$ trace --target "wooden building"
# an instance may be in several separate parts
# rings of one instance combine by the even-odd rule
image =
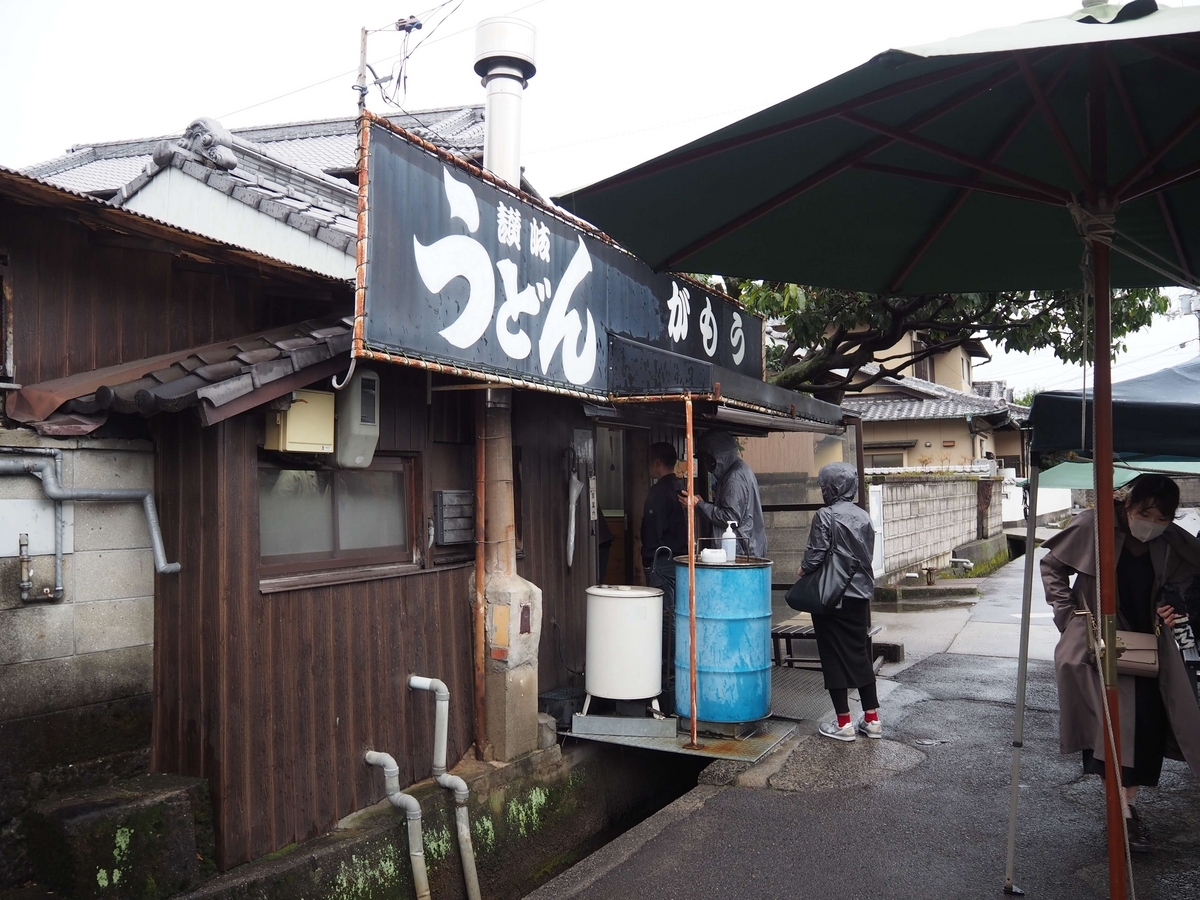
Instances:
[[[43,439],[130,436],[153,442],[154,488],[165,551],[182,569],[154,576],[152,769],[209,779],[219,862],[221,870],[320,834],[346,815],[383,798],[383,779],[361,762],[367,747],[393,753],[404,785],[429,777],[433,702],[406,689],[411,672],[438,677],[450,688],[449,756],[453,763],[476,741],[472,653],[475,546],[434,540],[438,492],[473,490],[477,433],[472,377],[514,384],[512,419],[518,572],[543,592],[537,690],[581,685],[587,586],[601,580],[636,580],[641,576],[637,537],[649,442],[666,439],[682,447],[682,395],[696,396],[698,424],[761,435],[775,428],[838,430],[840,410],[761,383],[761,326],[728,300],[662,276],[667,296],[687,296],[740,343],[720,352],[751,369],[749,375],[719,368],[695,327],[689,344],[667,337],[666,312],[631,293],[622,322],[600,320],[607,368],[593,385],[567,391],[501,373],[358,359],[378,377],[379,437],[368,469],[338,469],[327,455],[269,450],[268,429],[305,388],[332,394],[329,381],[347,371],[356,312],[351,286],[334,278],[202,236],[0,169],[0,268],[9,340],[7,418]],[[598,519],[577,515],[574,559],[566,564],[571,471],[598,476]],[[477,187],[478,175],[468,164],[414,141],[440,186],[443,168]],[[556,262],[585,244],[575,225],[536,205],[554,233]],[[677,389],[632,403],[652,371],[666,371]],[[648,327],[668,352],[634,340]],[[619,270],[641,265],[615,250]],[[609,370],[625,380],[619,389],[608,384]],[[612,532],[612,546],[602,554],[603,531]],[[507,202],[534,203],[514,193]]]

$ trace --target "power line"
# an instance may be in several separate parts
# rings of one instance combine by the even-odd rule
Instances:
[[[287,92],[218,116],[219,119],[224,119],[277,101],[357,74],[357,69],[355,68]],[[472,25],[434,38],[430,36],[420,42],[418,46],[427,43],[438,43],[474,30]],[[502,14],[513,15],[548,1],[546,0],[536,0]],[[373,61],[377,65],[399,59],[405,55],[403,51]],[[441,7],[434,7],[430,10],[435,10]],[[386,26],[379,30],[387,30]]]

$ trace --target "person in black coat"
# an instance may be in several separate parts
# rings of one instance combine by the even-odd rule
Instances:
[[[656,481],[648,491],[644,506],[641,527],[641,555],[648,585],[666,590],[674,587],[674,568],[673,557],[687,553],[687,514],[678,501],[678,494],[686,488],[685,481],[675,475],[677,456],[675,448],[670,443],[660,442],[650,446],[650,476]]]
[[[875,675],[869,651],[870,602],[874,587],[873,568],[874,530],[867,512],[855,504],[858,491],[857,470],[847,463],[833,463],[820,469],[818,480],[825,505],[814,516],[800,574],[812,573],[825,564],[829,554],[837,554],[854,573],[840,603],[828,613],[811,615],[825,684],[831,696],[837,719],[819,726],[820,735],[842,741],[854,741],[858,734],[875,739],[882,738]],[[850,715],[848,691],[857,688],[865,715],[856,726]]]
[[[685,490],[685,481],[674,474],[678,455],[670,443],[660,442],[650,446],[650,476],[656,480],[649,490],[644,505],[641,528],[641,554],[647,585],[663,589],[662,658],[664,711],[668,711],[673,702],[674,648],[675,564],[673,558],[687,553],[687,513],[677,500],[679,492]]]

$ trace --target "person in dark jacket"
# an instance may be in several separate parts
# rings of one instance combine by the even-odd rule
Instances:
[[[709,541],[705,546],[719,546],[720,537],[732,521],[737,539],[737,554],[761,558],[766,556],[767,542],[757,479],[749,465],[741,460],[736,439],[728,432],[716,430],[705,433],[698,443],[696,455],[716,478],[713,502],[698,500],[695,508],[711,527],[711,538],[718,542]]]
[[[648,586],[664,588],[666,602],[673,600],[674,578],[674,558],[687,552],[687,524],[686,513],[677,500],[679,493],[685,489],[685,481],[675,475],[677,456],[674,446],[663,441],[650,446],[650,476],[656,480],[649,490],[644,505],[641,527],[641,555]]]
[[[679,492],[685,490],[685,481],[675,475],[677,456],[674,446],[664,441],[650,446],[650,476],[656,480],[648,492],[644,505],[641,529],[641,554],[647,585],[663,589],[662,654],[662,692],[660,701],[663,705],[663,711],[669,713],[673,705],[674,692],[675,606],[675,557],[687,553],[687,514],[678,501]]]
[[[820,469],[818,480],[825,505],[814,516],[800,574],[815,572],[834,554],[854,573],[840,604],[826,614],[814,614],[812,618],[825,686],[830,693],[837,719],[819,726],[819,734],[840,741],[854,741],[859,733],[874,740],[882,737],[875,676],[869,652],[870,600],[873,594],[874,578],[872,564],[875,534],[868,513],[855,504],[858,491],[857,469],[846,463],[833,463]],[[857,688],[865,716],[855,725],[850,714],[848,692]]]

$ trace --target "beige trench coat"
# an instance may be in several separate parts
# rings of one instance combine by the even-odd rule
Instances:
[[[1087,650],[1087,617],[1073,615],[1086,604],[1096,614],[1096,564],[1093,539],[1095,512],[1089,509],[1075,518],[1067,528],[1044,543],[1050,552],[1040,564],[1046,597],[1061,635],[1054,654],[1060,711],[1060,751],[1065,754],[1091,749],[1097,759],[1105,759],[1101,681]],[[1158,684],[1176,741],[1168,741],[1167,755],[1187,761],[1193,774],[1200,777],[1200,710],[1171,630],[1164,625],[1160,630]],[[1156,578],[1155,594],[1166,584],[1177,586],[1180,597],[1200,568],[1200,541],[1172,523],[1164,534],[1148,543]],[[1121,755],[1124,766],[1134,765],[1135,682],[1133,676],[1119,676]],[[1118,527],[1114,536],[1116,558],[1120,558],[1126,533]],[[1128,627],[1118,615],[1118,628]],[[1078,573],[1073,588],[1069,576]]]

